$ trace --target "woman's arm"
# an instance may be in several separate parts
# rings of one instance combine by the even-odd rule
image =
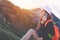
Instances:
[[[40,22],[38,22],[36,29],[37,31],[40,27]]]

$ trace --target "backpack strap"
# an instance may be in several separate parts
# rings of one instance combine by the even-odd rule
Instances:
[[[46,25],[50,22],[52,22],[51,18],[50,20],[46,21],[45,26],[46,28]]]

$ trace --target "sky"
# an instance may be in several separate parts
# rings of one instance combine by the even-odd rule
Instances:
[[[60,7],[59,3],[60,5],[60,0],[8,0],[10,1],[15,5],[19,6],[19,7],[27,9],[31,9],[38,8],[44,5],[48,5],[52,10],[52,11],[60,20]]]

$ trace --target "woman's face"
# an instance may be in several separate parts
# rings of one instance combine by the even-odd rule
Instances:
[[[47,15],[46,15],[42,17],[42,21],[45,22],[47,19]]]
[[[40,18],[42,18],[46,13],[46,11],[42,9],[41,11]]]

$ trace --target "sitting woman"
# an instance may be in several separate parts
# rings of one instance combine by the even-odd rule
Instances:
[[[37,30],[31,29],[23,36],[21,40],[29,40],[32,35],[34,39],[37,40],[53,40],[51,38],[54,34],[53,22],[51,21],[47,23],[48,20],[51,20],[51,9],[47,6],[46,6],[42,8],[41,11],[40,18],[40,22],[37,27]]]

